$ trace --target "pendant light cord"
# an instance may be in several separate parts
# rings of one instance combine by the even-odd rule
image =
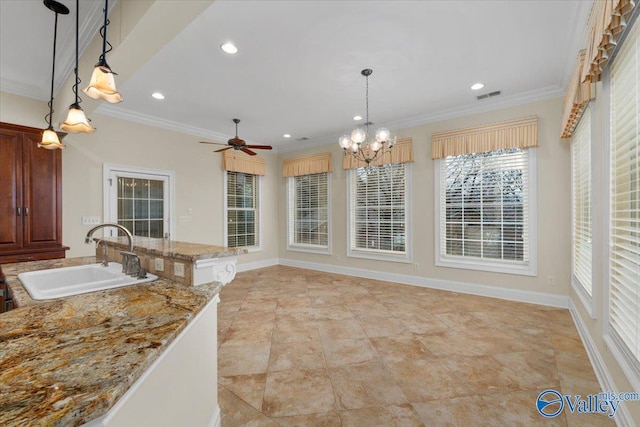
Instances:
[[[78,94],[78,87],[82,80],[79,78],[78,67],[79,37],[79,0],[76,0],[76,29],[75,52],[75,84],[73,87],[73,91],[75,95],[75,105],[79,107],[79,105],[82,101]]]
[[[368,80],[369,76],[367,74],[366,77],[366,122],[365,122],[367,138],[369,135],[369,89]]]
[[[57,31],[58,16],[58,12],[55,12],[54,30],[53,49],[53,54],[52,73],[51,82],[50,99],[48,104],[49,108],[49,113],[44,117],[48,124],[48,129],[52,129],[51,121],[53,113],[54,86],[55,66],[56,51]]]
[[[108,18],[108,0],[105,0],[104,19],[104,23],[100,30],[100,34],[103,40],[102,53],[99,59],[99,65],[108,66],[106,62],[106,54],[112,50],[112,46],[107,40],[107,27],[110,23],[110,20]],[[106,48],[108,44],[108,49]]]

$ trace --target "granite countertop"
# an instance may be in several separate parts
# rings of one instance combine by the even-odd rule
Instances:
[[[162,279],[152,282],[47,301],[32,301],[15,276],[22,271],[86,264],[92,257],[2,265],[8,284],[14,296],[21,295],[20,307],[0,315],[0,425],[77,426],[104,415],[157,358],[205,305],[218,294],[221,286],[216,283],[194,287],[181,285]]]
[[[182,259],[188,261],[235,256],[248,253],[245,248],[231,248],[223,246],[198,244],[157,238],[152,238],[133,236],[134,252],[142,252],[160,256]],[[129,246],[127,237],[114,237],[94,238],[94,240],[102,240],[121,248],[128,250]]]

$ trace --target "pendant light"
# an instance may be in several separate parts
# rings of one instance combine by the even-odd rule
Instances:
[[[121,94],[116,89],[114,73],[106,62],[106,55],[112,48],[111,44],[107,42],[107,27],[110,22],[107,17],[108,11],[108,0],[105,0],[104,17],[104,23],[100,31],[103,42],[103,48],[97,64],[96,64],[88,87],[82,91],[93,99],[102,99],[110,103],[118,103],[123,101]],[[107,45],[109,45],[109,49],[107,51]]]
[[[65,147],[60,141],[57,134],[54,130],[51,121],[53,114],[54,86],[57,33],[58,14],[68,15],[69,9],[62,4],[54,0],[43,0],[44,5],[49,9],[55,13],[53,46],[53,56],[51,81],[50,100],[48,104],[49,108],[49,114],[44,117],[49,126],[43,132],[41,141],[36,145],[40,148],[53,149],[61,149]]]
[[[76,0],[76,28],[75,51],[75,82],[73,87],[73,91],[75,95],[75,102],[69,107],[69,111],[66,119],[60,126],[61,129],[72,133],[84,133],[89,134],[94,132],[95,130],[89,123],[90,120],[86,117],[84,112],[80,106],[82,101],[78,94],[78,86],[80,82],[80,79],[78,75],[79,35],[79,0]]]

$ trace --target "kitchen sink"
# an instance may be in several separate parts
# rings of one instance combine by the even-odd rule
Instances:
[[[18,274],[18,278],[32,298],[36,300],[42,300],[58,298],[143,283],[156,280],[158,276],[147,273],[145,278],[140,279],[122,273],[122,265],[111,261],[107,268],[99,264],[91,264],[79,266],[32,271]]]

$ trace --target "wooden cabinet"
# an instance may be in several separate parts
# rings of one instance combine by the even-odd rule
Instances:
[[[0,263],[59,258],[64,258],[67,247],[62,246],[62,197],[61,151],[38,148],[37,143],[42,132],[40,129],[24,127],[0,122]]]

